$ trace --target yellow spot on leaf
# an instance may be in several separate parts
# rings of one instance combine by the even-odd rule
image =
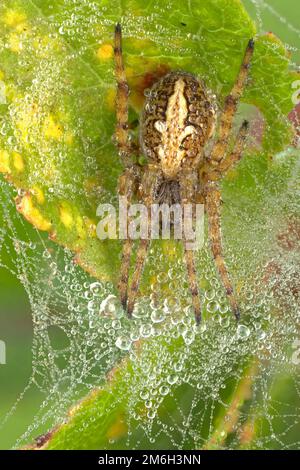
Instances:
[[[30,103],[32,104],[22,106],[19,111],[17,117],[16,123],[16,127],[20,130],[22,139],[26,145],[28,141],[28,137],[32,131],[32,130],[36,128],[38,124],[38,106],[34,103]]]
[[[4,80],[4,73],[1,69],[0,72],[0,80]]]
[[[65,227],[70,229],[74,222],[71,209],[68,205],[64,203],[64,204],[60,206],[60,218]]]
[[[0,172],[5,173],[9,173],[11,172],[9,162],[9,155],[7,151],[5,150],[0,150]]]
[[[97,53],[97,57],[101,60],[105,60],[110,59],[113,55],[113,46],[110,44],[104,44],[98,49]]]
[[[27,193],[21,200],[17,201],[17,208],[19,212],[23,214],[23,216],[39,230],[46,231],[50,229],[51,225],[50,221],[43,217],[41,213],[33,204],[31,195]]]
[[[127,427],[123,420],[119,418],[118,419],[108,430],[107,433],[107,438],[110,440],[115,440],[125,435],[127,431]]]
[[[8,42],[10,50],[16,53],[20,52],[22,48],[22,36],[28,34],[30,28],[26,20],[27,19],[26,15],[22,12],[14,10],[8,10],[5,15],[3,19],[4,23],[9,27],[15,31],[11,32],[8,37]]]
[[[24,162],[22,157],[19,153],[15,152],[13,154],[13,162],[14,166],[18,172],[22,172],[24,169]]]
[[[44,133],[45,137],[49,139],[60,140],[62,137],[63,133],[63,129],[62,125],[55,121],[54,117],[50,114],[46,119],[44,123]]]
[[[38,186],[34,186],[31,191],[31,192],[36,199],[39,204],[44,204],[45,201],[45,197],[43,191]]]
[[[28,23],[24,22],[25,23],[22,23],[16,26],[15,30],[21,34],[24,34],[29,35],[27,34],[31,31],[29,26]]]
[[[19,24],[24,22],[27,18],[24,12],[13,10],[9,9],[4,16],[4,22],[7,26],[14,27],[18,26]]]
[[[139,52],[142,50],[145,50],[150,51],[151,55],[157,54],[158,50],[157,46],[155,42],[149,39],[142,39],[128,38],[127,41],[128,46],[131,48],[137,49],[135,50]],[[174,40],[174,38],[173,37],[172,40],[172,44]]]
[[[19,35],[15,33],[11,33],[9,36],[8,41],[10,50],[13,52],[18,53],[22,50],[22,42]]]

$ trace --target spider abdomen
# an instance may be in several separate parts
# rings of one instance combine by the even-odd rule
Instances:
[[[206,88],[203,82],[192,75],[184,72],[171,72],[154,84],[147,97],[145,102],[141,120],[140,135],[141,147],[146,157],[159,165],[165,177],[169,179],[175,178],[179,171],[185,167],[195,167],[202,155],[203,149],[213,132],[216,116],[216,105],[214,97]]]

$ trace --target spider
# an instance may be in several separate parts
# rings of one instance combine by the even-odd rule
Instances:
[[[129,89],[124,68],[122,53],[122,35],[120,23],[115,26],[114,46],[115,74],[117,84],[116,105],[116,122],[115,139],[124,168],[119,180],[118,192],[121,196],[125,196],[129,202],[136,196],[146,205],[150,218],[150,205],[155,202],[170,204],[179,200],[181,204],[203,201],[208,221],[208,233],[215,264],[232,310],[238,321],[240,312],[223,256],[220,217],[221,198],[219,183],[223,176],[242,157],[249,126],[248,122],[244,121],[237,134],[232,149],[230,143],[233,122],[238,103],[246,83],[254,46],[254,39],[249,40],[237,78],[230,94],[226,97],[219,121],[218,134],[211,146],[210,154],[206,156],[204,150],[214,135],[217,116],[216,98],[206,87],[203,81],[192,74],[181,71],[172,71],[164,76],[154,84],[146,98],[140,121],[139,144],[135,143],[129,138],[128,107]],[[120,275],[118,286],[121,302],[129,317],[132,316],[145,261],[150,244],[149,238],[140,239],[136,257],[136,267],[129,287],[129,275],[133,242],[130,238],[126,239],[123,245]],[[194,253],[188,246],[187,240],[183,237],[185,263],[196,323],[201,322],[201,305],[196,276]],[[145,165],[136,164],[133,157],[142,153],[147,161]]]

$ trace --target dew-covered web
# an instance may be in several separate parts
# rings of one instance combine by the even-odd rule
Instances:
[[[129,321],[122,310],[112,284],[92,278],[73,262],[73,254],[32,230],[15,209],[14,197],[23,197],[5,181],[1,181],[0,199],[4,223],[0,230],[1,266],[15,275],[26,291],[31,306],[33,334],[32,353],[32,373],[27,386],[13,407],[2,419],[1,432],[5,432],[6,424],[17,416],[18,407],[30,389],[38,389],[44,397],[26,431],[15,443],[15,448],[27,444],[38,435],[68,420],[68,410],[90,391],[106,384],[108,373],[127,356],[132,366],[124,374],[123,381],[129,389],[108,403],[104,410],[96,407],[90,421],[113,412],[121,402],[126,418],[127,428],[123,435],[111,433],[107,443],[113,448],[117,438],[125,448],[241,448],[246,446],[261,448],[299,448],[299,418],[300,396],[298,346],[299,334],[299,258],[300,236],[299,201],[299,152],[297,143],[274,157],[271,169],[256,177],[256,157],[249,156],[240,164],[244,180],[249,189],[242,188],[240,196],[233,201],[234,179],[227,182],[223,189],[223,219],[224,247],[227,264],[237,290],[242,314],[238,325],[232,317],[224,292],[217,275],[207,241],[196,257],[205,316],[199,328],[195,326],[183,261],[177,254],[166,259],[164,245],[151,248],[148,261],[153,268],[147,274],[151,293],[137,302],[133,319]],[[90,17],[82,16],[79,5],[75,15],[57,20],[58,34],[72,34],[67,31],[78,31],[83,43],[91,23],[104,20],[94,2],[82,2],[85,8],[90,3]],[[43,66],[31,88],[31,94],[41,93],[48,97],[56,93],[60,86],[59,77],[61,64],[41,59]],[[265,32],[261,13],[265,8],[299,37],[300,31],[282,18],[272,6],[265,2],[252,0],[251,5],[256,13],[259,32]],[[64,187],[64,177],[58,174],[52,192],[72,195],[72,183]],[[93,155],[86,140],[83,150],[89,157],[89,165],[93,168]],[[42,172],[32,172],[32,185],[42,178]],[[70,49],[70,55],[81,60],[81,53]],[[56,346],[52,337],[59,333],[62,339]],[[13,122],[18,111],[12,107],[10,112]],[[295,112],[292,117],[297,129],[299,124]],[[42,157],[47,155],[47,147],[40,149]],[[253,132],[252,145],[259,145]],[[82,425],[82,433],[91,423],[87,422]],[[57,155],[57,168],[61,163],[61,156]],[[291,51],[299,53],[298,49],[292,44]],[[4,122],[2,130],[4,136],[7,129]],[[78,136],[82,132],[78,122]]]

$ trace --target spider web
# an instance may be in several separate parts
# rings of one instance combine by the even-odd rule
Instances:
[[[19,409],[29,396],[39,396],[32,420],[14,443],[14,448],[24,445],[66,419],[68,409],[88,392],[104,382],[107,374],[125,355],[129,354],[135,375],[140,378],[132,389],[127,404],[129,430],[117,445],[127,448],[233,448],[247,446],[262,448],[299,449],[299,413],[300,401],[299,366],[296,349],[299,338],[299,256],[300,234],[299,205],[299,150],[295,147],[290,147],[273,159],[278,172],[266,172],[264,178],[257,178],[250,157],[240,164],[246,181],[252,180],[248,201],[230,200],[230,192],[234,183],[229,181],[223,188],[223,226],[226,261],[238,291],[243,318],[238,326],[232,318],[207,245],[198,255],[197,268],[201,276],[204,307],[209,314],[200,327],[195,329],[192,310],[185,306],[188,293],[184,264],[181,259],[173,259],[166,268],[163,247],[159,252],[150,250],[150,258],[155,255],[156,272],[149,273],[149,280],[159,272],[150,297],[139,301],[133,321],[129,322],[124,316],[111,284],[93,280],[72,262],[72,253],[55,245],[30,227],[15,210],[14,198],[17,194],[6,181],[1,181],[0,195],[3,223],[0,232],[1,266],[18,278],[29,299],[32,316],[32,371],[27,385],[11,409],[3,415],[0,433],[5,433],[10,422],[18,420]],[[259,33],[266,29],[263,18],[266,10],[299,39],[300,31],[287,21],[267,2],[254,0],[246,4],[256,16]],[[249,208],[253,186],[260,197],[254,209]],[[141,416],[136,409],[137,402],[143,402],[145,411]],[[138,354],[136,344],[141,340],[144,346]],[[113,411],[115,403],[104,410],[106,415]],[[177,348],[171,347],[175,339],[182,340]],[[297,114],[293,114],[295,125],[300,130]],[[292,43],[290,48],[295,54],[300,52]],[[115,444],[113,436],[110,441],[111,448]]]

